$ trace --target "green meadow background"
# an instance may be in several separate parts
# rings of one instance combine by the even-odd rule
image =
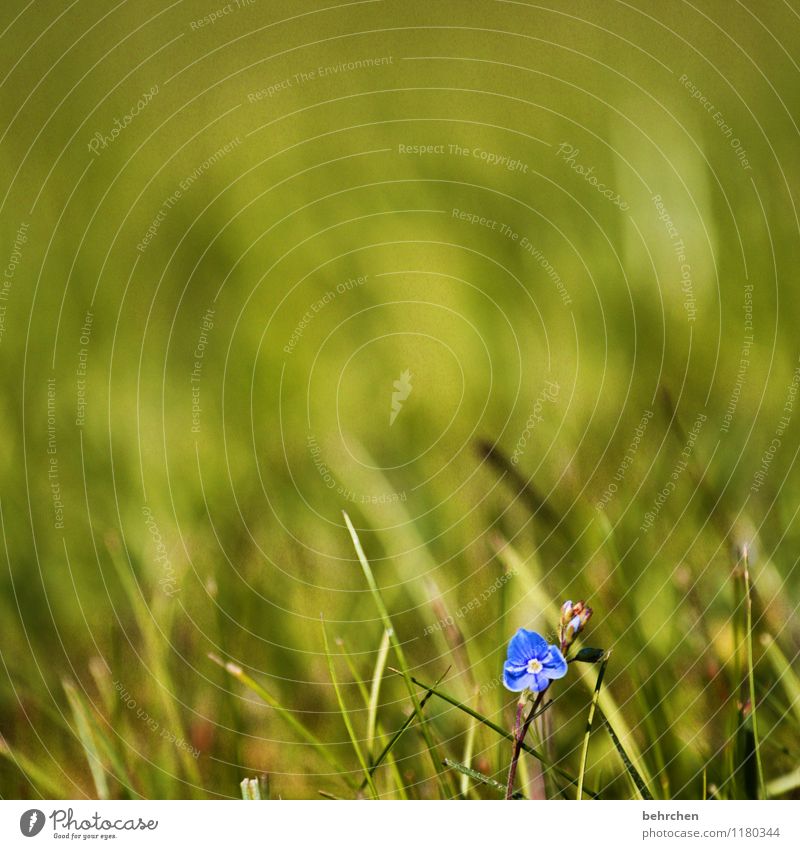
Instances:
[[[797,592],[800,417],[798,150],[800,12],[791,2],[415,2],[125,2],[30,4],[11,0],[0,11],[0,424],[0,734],[2,797],[236,798],[241,780],[263,775],[261,794],[283,799],[363,796],[362,771],[412,712],[398,665],[342,515],[346,510],[357,529],[411,672],[508,730],[516,698],[497,683],[509,638],[520,625],[550,634],[562,600],[585,598],[595,611],[583,644],[611,650],[600,705],[650,792],[658,798],[792,796],[800,785]],[[440,764],[447,757],[504,783],[511,744],[453,704],[434,696],[424,706],[426,740],[414,721],[374,775],[374,796],[498,796],[494,788]],[[597,667],[574,664],[532,742],[568,775],[575,776]],[[585,785],[608,799],[639,794],[603,722],[592,731]],[[527,795],[575,795],[564,777],[525,757],[521,787]],[[393,385],[407,370],[412,386],[391,425]]]

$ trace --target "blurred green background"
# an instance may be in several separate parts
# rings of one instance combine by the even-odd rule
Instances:
[[[0,793],[5,797],[102,795],[119,796],[236,796],[241,778],[268,772],[273,796],[348,795],[340,776],[279,717],[209,659],[210,652],[243,666],[357,774],[323,649],[320,614],[334,640],[334,661],[360,737],[367,719],[354,677],[370,681],[383,630],[343,522],[342,509],[353,517],[415,674],[432,682],[454,664],[443,687],[509,728],[515,698],[496,685],[508,639],[518,625],[548,630],[540,599],[586,598],[596,610],[586,642],[614,650],[606,681],[658,794],[698,797],[705,779],[724,795],[740,795],[731,741],[751,706],[742,703],[737,564],[743,544],[751,550],[761,731],[770,782],[797,769],[797,707],[766,641],[795,669],[800,636],[797,619],[798,401],[798,11],[789,4],[709,2],[356,2],[144,3],[4,4],[0,16],[1,173],[0,406],[0,609],[2,636]],[[430,705],[430,721],[444,751],[502,780],[509,747],[440,701]],[[567,685],[553,709],[547,751],[573,771],[591,689]],[[412,797],[438,794],[431,767],[413,729],[397,748],[397,767]],[[611,797],[631,794],[608,738],[598,732],[587,781]],[[378,713],[385,734],[397,729],[409,710],[404,688],[387,672]],[[492,540],[510,540],[523,565],[511,577]],[[393,385],[408,369],[412,388],[391,425]],[[87,758],[79,716],[88,717],[97,750]],[[450,614],[460,630],[435,627]],[[381,793],[398,794],[381,774]]]

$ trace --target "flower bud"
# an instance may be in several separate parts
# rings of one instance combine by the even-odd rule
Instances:
[[[584,601],[579,601],[574,604],[569,600],[562,605],[561,612],[561,621],[559,630],[562,652],[566,650],[572,643],[578,634],[581,632],[593,613],[592,609],[586,605]]]

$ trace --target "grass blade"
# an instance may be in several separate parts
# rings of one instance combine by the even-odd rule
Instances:
[[[762,799],[766,798],[766,793],[758,727],[753,652],[752,594],[752,589],[750,579],[748,550],[746,545],[743,550],[746,615],[746,638],[747,666],[750,701],[750,718],[752,725],[753,744],[757,778],[758,798]]]
[[[155,613],[145,601],[142,588],[134,572],[130,556],[119,537],[109,531],[105,538],[106,547],[129,602],[143,642],[147,670],[154,680],[169,728],[178,736],[188,739],[178,708],[177,696],[178,690],[172,679],[167,658],[167,649],[171,644],[166,633],[157,623]],[[182,747],[178,747],[177,754],[191,788],[199,788],[203,784],[197,762],[191,754]],[[164,748],[166,764],[173,761],[175,753],[172,746]],[[166,769],[171,772],[171,765]]]
[[[487,460],[490,464],[510,486],[516,500],[520,500],[537,520],[542,522],[545,528],[554,530],[563,537],[566,533],[565,527],[558,512],[554,509],[552,505],[537,489],[531,480],[521,474],[519,470],[503,452],[496,446],[485,440],[480,440],[477,445],[478,454]]]
[[[462,711],[509,741],[514,742],[514,735],[481,714],[435,687],[426,684],[412,677],[410,681],[421,687]],[[552,763],[543,755],[528,744],[523,742],[522,750],[539,760],[546,769],[551,769],[573,785],[577,787],[577,779],[561,768]],[[596,799],[597,794],[585,788],[584,792]],[[540,716],[552,702],[545,706],[534,716]]]
[[[321,622],[325,652],[332,683],[343,720],[358,760],[365,775],[365,779],[373,798],[378,798],[378,793],[373,780],[353,726],[337,678],[324,622]]]
[[[490,787],[504,796],[507,789],[501,783],[490,777],[461,763],[453,761],[446,758],[443,762],[445,766],[458,772],[468,780],[470,779]],[[512,795],[512,799],[519,800],[524,798],[523,794],[517,791]]]
[[[446,618],[439,610],[444,604],[442,591],[436,580],[437,562],[433,556],[424,535],[420,532],[416,518],[411,515],[401,501],[383,503],[377,508],[367,503],[358,504],[360,512],[374,528],[375,535],[386,551],[397,551],[392,560],[405,579],[403,589],[414,601],[421,613],[429,608],[437,621]],[[340,473],[353,491],[392,491],[395,485],[378,469],[380,465],[363,444],[357,442],[357,454],[364,458],[369,470],[357,468],[351,463],[340,467]],[[445,655],[453,650],[447,627],[432,630],[429,636],[439,654]],[[454,657],[457,667],[468,676],[459,657]],[[391,535],[387,530],[390,526]]]
[[[477,729],[479,725],[478,721],[474,721],[469,724],[466,736],[463,758],[463,765],[469,765],[472,759],[475,738]],[[460,784],[460,794],[463,798],[467,798],[469,794],[470,786],[469,780],[470,776],[468,772],[462,772]]]
[[[141,789],[136,789],[137,783],[124,761],[123,757],[117,748],[117,742],[123,740],[113,720],[115,704],[115,693],[107,667],[99,658],[94,658],[89,661],[89,669],[99,692],[104,714],[100,711],[100,707],[92,702],[90,707],[86,696],[74,691],[82,706],[84,713],[92,731],[92,736],[98,748],[101,759],[104,755],[108,770],[119,782],[122,798],[133,798],[144,795],[151,798],[158,794],[154,787],[148,787],[143,793]],[[147,771],[143,770],[138,778],[147,780]]]
[[[366,707],[369,702],[369,695],[365,684],[362,680],[350,653],[348,650],[344,641],[341,637],[335,637],[334,642],[339,651],[340,656],[344,659],[345,663],[360,694]]]
[[[728,736],[734,743],[726,747],[725,760],[727,771],[727,778],[722,784],[723,788],[727,785],[729,798],[744,798],[744,792],[741,788],[743,776],[738,767],[746,746],[745,730],[743,725],[742,706],[745,700],[744,692],[741,692],[738,699],[731,699],[736,709],[729,720]],[[744,581],[738,563],[733,573],[734,608],[732,618],[732,626],[734,645],[732,661],[732,674],[735,687],[742,690],[745,679],[745,661],[744,663],[746,637],[744,623],[746,619],[745,606]]]
[[[21,771],[30,784],[45,798],[54,799],[67,799],[76,797],[76,786],[67,789],[51,775],[49,771],[39,766],[31,759],[15,749],[13,750],[5,739],[0,735],[0,756],[4,757]]]
[[[608,653],[602,662],[598,673],[597,680],[589,711],[582,749],[578,777],[577,800],[582,800],[583,796],[583,787],[588,754],[590,736],[603,678],[608,662]]]
[[[69,680],[63,679],[62,684],[75,722],[78,738],[83,748],[99,800],[106,800],[110,798],[105,766],[100,756],[95,742],[86,708],[73,685]]]
[[[442,778],[437,751],[425,718],[422,713],[413,685],[405,655],[382,597],[356,531],[347,513],[343,511],[344,519],[349,532],[359,561],[372,594],[385,628],[389,633],[391,642],[399,663],[402,676],[404,680],[416,714],[418,718],[421,731],[438,780],[445,799],[451,795],[451,791]]]
[[[365,709],[369,712],[370,694],[365,684],[361,680],[357,669],[343,639],[336,638],[335,643],[340,650],[343,657],[363,700]],[[407,795],[402,777],[393,757],[389,755],[387,761],[390,771],[400,798],[406,799]],[[376,717],[375,736],[383,743],[385,736],[381,724]],[[358,788],[362,791],[368,787],[366,778]],[[368,763],[372,764],[373,758],[369,748],[367,754]],[[374,770],[370,769],[370,775],[374,775]]]
[[[800,767],[792,772],[772,780],[767,785],[766,790],[768,798],[774,798],[793,791],[800,788]]]
[[[279,715],[300,737],[317,751],[336,772],[340,774],[349,785],[355,787],[354,780],[350,777],[349,772],[324,743],[298,720],[291,711],[282,706],[264,687],[248,675],[237,665],[231,662],[226,662],[214,654],[208,654],[209,659],[219,666],[248,689],[255,694]]]
[[[401,726],[393,735],[370,768],[370,775],[374,775],[375,772],[381,764],[387,757],[395,745],[417,717],[416,712],[412,712],[406,719]],[[419,702],[420,710],[424,709],[426,704],[432,695],[432,691],[427,691]],[[437,685],[447,673],[450,667],[437,681]],[[360,789],[364,789],[367,783],[363,783]]]
[[[652,801],[654,798],[647,785],[633,763],[608,719],[602,712],[602,707],[600,713],[603,719],[612,741],[619,754],[627,772],[642,799]]]
[[[798,722],[800,722],[800,679],[793,669],[789,661],[781,650],[776,641],[769,634],[763,633],[760,641],[766,652],[767,657],[771,663],[775,674],[775,678],[781,682],[792,709]]]
[[[390,639],[391,635],[388,630],[384,630],[378,652],[369,695],[367,725],[367,748],[370,758],[373,756],[377,718],[377,713],[381,683],[390,647]]]

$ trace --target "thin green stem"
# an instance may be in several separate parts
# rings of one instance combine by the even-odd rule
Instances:
[[[518,703],[514,742],[508,776],[505,799],[511,801],[514,791],[514,785],[519,759],[525,737],[534,718],[545,694],[546,690],[542,690],[537,696],[530,711],[521,728],[520,725],[521,711],[524,706],[523,702]]]
[[[589,742],[595,714],[599,697],[600,690],[608,661],[608,654],[602,662],[599,670],[595,689],[589,711],[582,749],[578,777],[577,800],[582,800],[583,796],[583,786],[588,756]]]

